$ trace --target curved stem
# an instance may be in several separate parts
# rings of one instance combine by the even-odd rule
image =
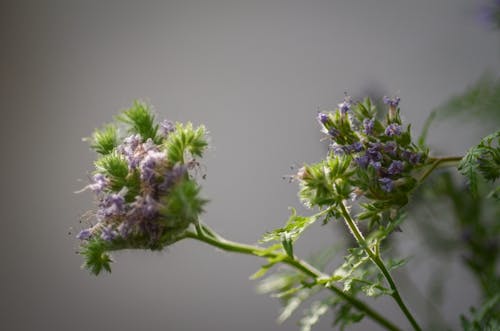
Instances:
[[[409,310],[406,306],[400,295],[396,285],[393,279],[384,263],[379,254],[378,249],[374,252],[369,248],[363,235],[355,223],[347,209],[344,203],[340,203],[341,212],[351,233],[352,233],[358,244],[366,253],[369,257],[377,266],[379,268],[386,279],[392,291],[391,295],[398,305],[413,327],[415,331],[420,331],[422,330]]]
[[[201,225],[197,232],[185,231],[184,238],[191,238],[200,241],[227,251],[249,255],[271,258],[281,257],[283,263],[293,267],[307,275],[312,277],[316,280],[323,278],[329,278],[329,276],[318,270],[306,262],[296,258],[292,258],[284,254],[266,250],[266,248],[239,243],[227,240],[218,235],[206,225]],[[388,330],[395,331],[401,331],[400,329],[366,304],[356,298],[345,293],[340,289],[333,285],[329,285],[326,287],[343,299],[350,303],[354,307],[368,316],[377,323]],[[207,236],[203,233],[208,232],[212,236]]]

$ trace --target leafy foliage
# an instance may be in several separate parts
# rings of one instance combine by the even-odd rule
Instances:
[[[470,149],[459,164],[458,167],[459,172],[466,177],[469,181],[470,190],[473,195],[477,195],[477,179],[478,173],[482,175],[484,179],[492,182],[500,177],[500,129],[482,139],[480,143]]]
[[[461,317],[462,327],[464,331],[500,331],[500,310],[498,310],[500,301],[500,293],[496,293],[498,294],[487,301],[481,306],[479,310],[471,308],[471,320],[462,315]]]

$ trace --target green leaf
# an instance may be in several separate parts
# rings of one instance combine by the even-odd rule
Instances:
[[[493,181],[500,177],[500,147],[498,146],[500,142],[500,130],[499,130],[483,138],[478,145],[471,148],[460,162],[458,166],[458,171],[468,179],[470,189],[472,196],[477,196],[478,174],[479,173],[487,180]]]
[[[293,257],[293,247],[285,247],[285,245],[292,245],[295,240],[299,237],[301,233],[317,220],[319,214],[307,217],[302,216],[298,216],[295,209],[291,207],[292,213],[289,219],[283,228],[276,229],[263,235],[261,242],[277,241],[282,243],[285,250],[289,249],[292,257]],[[288,243],[283,244],[283,238]]]

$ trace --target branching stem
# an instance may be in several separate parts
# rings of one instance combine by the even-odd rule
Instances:
[[[358,244],[366,253],[372,261],[379,268],[386,279],[392,291],[391,295],[398,305],[414,329],[416,331],[420,331],[422,330],[409,310],[406,306],[400,295],[396,285],[393,279],[384,263],[379,254],[379,250],[372,251],[368,245],[363,235],[352,218],[344,203],[340,203],[341,212],[351,233],[352,233]]]
[[[426,169],[426,170],[418,180],[420,183],[424,181],[437,167],[443,164],[451,165],[455,165],[459,162],[460,162],[463,157],[464,156],[451,156],[449,157],[431,158],[428,160],[432,162],[432,163],[428,169]]]
[[[226,251],[231,252],[268,258],[279,258],[284,263],[292,267],[317,280],[329,278],[329,276],[318,270],[306,262],[295,257],[292,258],[285,254],[278,252],[266,250],[266,248],[251,245],[243,244],[227,240],[217,234],[207,226],[200,223],[196,227],[196,232],[186,231],[183,237],[198,240]],[[354,297],[344,292],[340,289],[333,285],[327,285],[329,289],[357,309],[365,314],[378,324],[382,326],[387,330],[396,331],[402,331],[398,327],[370,307],[365,303]]]

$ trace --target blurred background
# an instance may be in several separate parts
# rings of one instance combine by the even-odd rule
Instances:
[[[279,326],[275,322],[281,308],[277,300],[255,292],[256,282],[247,279],[262,263],[256,258],[227,254],[195,241],[181,241],[163,252],[130,251],[116,253],[113,274],[95,277],[80,269],[82,258],[75,253],[78,242],[74,237],[82,214],[93,207],[91,193],[73,194],[86,185],[94,156],[82,139],[138,98],[151,102],[160,118],[206,124],[210,132],[212,147],[203,163],[207,173],[203,194],[211,200],[203,220],[229,239],[255,244],[264,232],[281,226],[289,216],[288,206],[299,207],[296,184],[281,179],[303,163],[319,161],[327,152],[315,119],[317,111],[335,108],[347,91],[356,101],[365,96],[400,95],[403,117],[417,136],[431,111],[478,80],[486,72],[498,73],[500,68],[499,37],[478,14],[484,2],[463,0],[298,1],[292,0],[66,1],[1,1],[0,6],[0,132],[2,145],[1,168],[2,193],[0,213],[0,330],[298,330],[295,318]],[[420,320],[429,319],[428,304],[423,298],[443,262],[427,253],[412,222],[417,218],[408,220],[397,237],[402,253],[413,257],[402,280],[403,295]],[[442,320],[453,329],[459,328],[458,316],[478,301],[478,289],[457,255],[445,261],[449,276],[444,286]],[[428,140],[436,155],[461,154],[492,127],[488,120],[466,120],[439,123],[431,127]],[[306,257],[319,248],[342,241],[342,227],[316,225],[298,243],[297,254]],[[372,303],[406,328],[410,328],[392,301],[379,299]],[[380,330],[368,319],[351,330]],[[316,328],[327,331],[332,320],[327,314]]]

